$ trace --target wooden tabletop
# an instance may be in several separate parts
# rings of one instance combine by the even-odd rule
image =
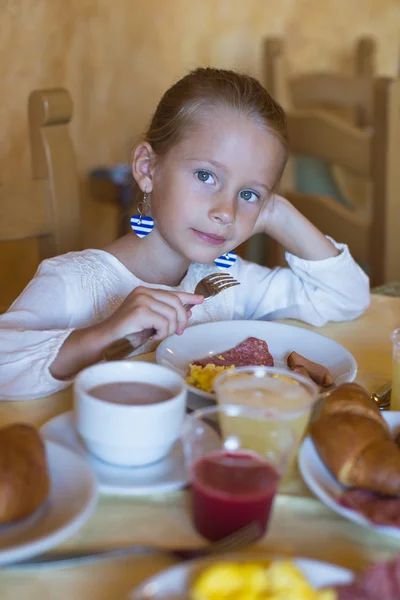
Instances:
[[[342,518],[315,499],[299,478],[277,496],[269,531],[255,549],[281,552],[289,555],[304,556],[333,562],[356,570],[372,559],[386,558],[400,552],[400,540],[374,533]],[[192,527],[188,505],[188,491],[182,491],[153,497],[129,498],[102,496],[95,514],[81,530],[64,544],[63,548],[111,547],[138,542],[161,546],[200,546],[202,542]],[[29,596],[35,599],[114,600],[126,597],[129,590],[147,576],[173,563],[171,558],[161,554],[150,557],[141,557],[66,568],[47,568],[14,571],[4,568],[0,573],[1,600],[13,600]],[[359,366],[358,381],[370,389],[391,377],[391,351],[390,332],[400,325],[400,298],[373,296],[370,308],[360,319],[349,323],[332,323],[316,330],[342,343],[354,356]],[[0,426],[17,421],[27,421],[38,426],[54,416],[72,408],[72,395],[70,389],[49,397],[25,402],[0,402]],[[140,359],[155,360],[151,354]],[[291,321],[297,325],[306,325]]]

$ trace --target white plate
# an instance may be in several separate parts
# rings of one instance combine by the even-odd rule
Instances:
[[[220,353],[234,347],[249,337],[255,337],[267,342],[276,366],[286,367],[286,358],[293,351],[297,352],[311,360],[327,367],[331,373],[337,385],[353,380],[357,373],[357,364],[352,354],[337,342],[327,337],[304,328],[296,326],[266,321],[248,321],[226,321],[207,323],[187,328],[181,336],[171,336],[162,341],[156,351],[156,363],[168,367],[185,377],[190,362],[194,360]],[[188,385],[190,391],[208,400],[214,400],[214,394],[207,393]]]
[[[143,495],[168,492],[182,488],[187,484],[187,478],[182,445],[179,439],[175,444],[166,458],[154,464],[143,467],[121,467],[106,463],[90,455],[79,437],[74,424],[72,411],[58,416],[47,422],[40,430],[43,437],[60,443],[77,452],[88,461],[97,478],[99,490],[103,493],[112,495],[129,496]]]
[[[50,441],[45,441],[51,484],[51,488],[49,498],[37,512],[27,519],[14,524],[0,526],[0,565],[2,566],[26,559],[45,552],[64,541],[78,531],[94,512],[97,500],[97,487],[95,478],[90,468],[82,458],[66,448]]]
[[[362,515],[356,511],[341,506],[337,501],[339,496],[346,490],[331,474],[325,466],[320,458],[310,437],[308,436],[301,445],[298,457],[299,470],[305,482],[311,491],[326,505],[339,514],[348,519],[372,530],[392,536],[400,539],[400,528],[389,526],[375,525]],[[400,426],[400,412],[392,411],[381,415],[387,422],[392,431]]]
[[[187,594],[191,579],[195,574],[206,566],[208,561],[215,564],[215,560],[234,560],[238,562],[269,560],[275,558],[283,558],[269,555],[260,554],[251,555],[236,555],[226,556],[222,559],[216,557],[193,561],[170,568],[152,577],[133,590],[129,596],[129,600],[160,600],[170,596],[177,597]],[[302,571],[310,583],[316,588],[349,583],[354,577],[351,571],[332,564],[309,559],[293,558],[292,559]]]

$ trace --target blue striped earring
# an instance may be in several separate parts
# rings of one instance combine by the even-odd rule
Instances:
[[[214,262],[218,267],[229,268],[236,262],[237,258],[237,256],[235,252],[227,252],[226,254],[222,255],[216,259],[215,258]]]
[[[149,205],[147,201],[147,193],[148,192],[144,191],[143,196],[143,200],[137,204],[137,208],[138,214],[133,215],[130,220],[130,224],[132,229],[140,239],[146,236],[153,230],[154,226],[154,221],[151,217],[146,215],[149,209]]]

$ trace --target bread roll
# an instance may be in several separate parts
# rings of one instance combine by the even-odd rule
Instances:
[[[320,458],[339,482],[348,487],[362,488],[379,493],[392,496],[400,494],[400,449],[391,438],[388,426],[382,417],[376,404],[362,387],[356,384],[344,384],[333,391],[321,407],[318,416],[310,425],[310,433]]]
[[[26,424],[16,424],[0,429],[0,524],[6,524],[30,516],[46,499],[49,493],[50,485],[45,448],[38,432],[32,427]]]

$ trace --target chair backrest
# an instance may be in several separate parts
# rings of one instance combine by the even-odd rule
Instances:
[[[295,164],[291,160],[283,178],[283,191],[301,211],[325,233],[348,244],[355,258],[369,269],[371,283],[375,285],[400,277],[400,247],[394,224],[400,218],[400,197],[396,196],[400,180],[394,162],[400,147],[399,119],[400,115],[399,80],[375,77],[376,45],[373,38],[365,37],[358,40],[355,47],[353,77],[330,72],[303,73],[295,77],[289,77],[282,39],[270,38],[265,41],[264,60],[266,86],[283,105],[287,111],[291,156],[307,156],[325,162],[336,176],[342,174],[342,185],[348,172],[362,177],[355,179],[367,181],[370,210],[362,214],[357,211],[357,203],[350,209],[323,195],[299,194],[290,189],[295,179],[293,169]],[[272,243],[268,264],[282,263],[282,250]]]
[[[332,72],[305,72],[291,77],[284,50],[284,43],[281,38],[266,38],[264,48],[265,85],[286,110],[318,108],[341,117],[346,121],[364,128],[370,125],[372,117],[372,94],[371,79],[375,71],[376,45],[374,38],[368,36],[357,39],[355,46],[353,60],[353,76]],[[359,178],[353,176],[336,165],[330,165],[309,157],[300,157],[296,160],[289,160],[283,178],[284,186],[289,187],[294,180],[298,189],[306,193],[328,193],[339,203],[348,206],[356,205],[363,206],[368,202],[368,186]]]
[[[376,44],[373,37],[366,36],[358,39],[355,46],[353,75],[348,75],[332,72],[306,72],[290,77],[284,50],[284,41],[280,38],[266,38],[264,46],[264,79],[266,87],[275,98],[282,103],[286,109],[323,108],[330,110],[347,109],[351,112],[353,122],[361,127],[368,125],[372,118],[372,101],[370,79],[375,73]]]
[[[305,199],[295,195],[295,205],[325,233],[349,244],[354,257],[362,263],[366,261],[369,267],[371,282],[375,285],[400,278],[400,236],[396,229],[400,223],[400,170],[398,166],[398,155],[400,148],[400,79],[378,77],[370,79],[370,91],[372,110],[370,128],[360,129],[325,111],[313,110],[293,110],[287,112],[288,126],[291,154],[311,156],[342,167],[369,180],[371,186],[372,214],[363,218],[340,206],[331,206],[328,198],[309,196]]]
[[[25,181],[18,181],[0,187],[0,241],[20,240],[31,238],[38,238],[40,260],[69,251],[81,249],[82,231],[80,213],[80,194],[78,173],[75,156],[68,129],[72,114],[72,102],[68,92],[62,88],[34,91],[29,98],[28,108],[32,173],[32,178]]]

